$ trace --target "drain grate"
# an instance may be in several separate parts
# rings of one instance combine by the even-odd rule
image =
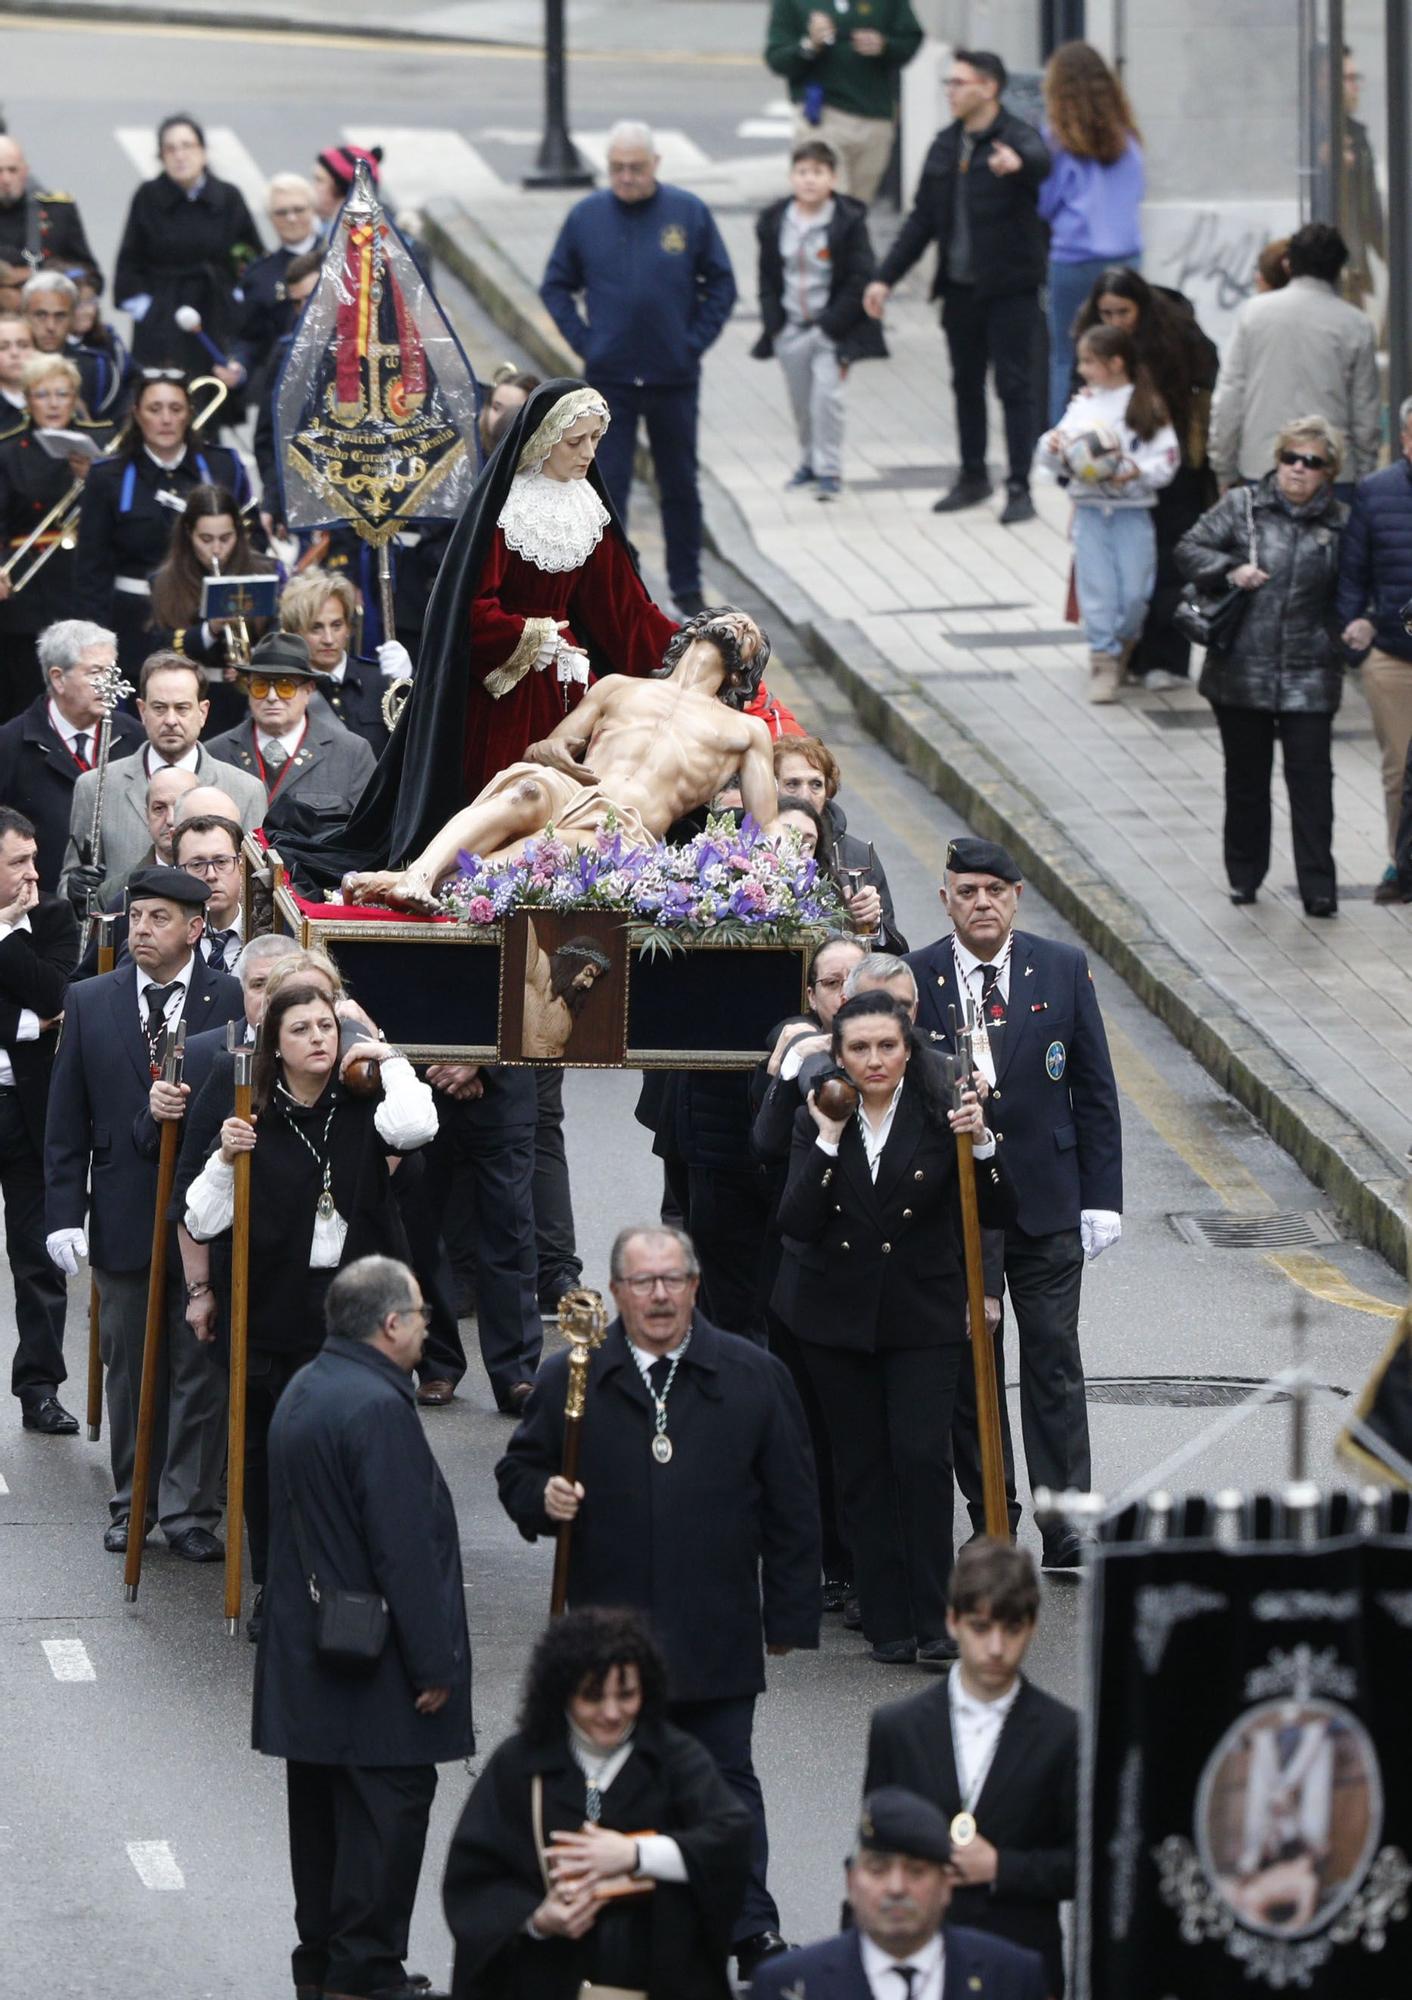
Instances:
[[[1108,1405],[1179,1408],[1229,1407],[1241,1402],[1262,1385],[1261,1378],[1174,1376],[1089,1378],[1086,1385],[1088,1402]],[[1268,1399],[1273,1403],[1291,1401],[1290,1393],[1281,1389]],[[1338,1397],[1348,1397],[1348,1390],[1330,1385],[1319,1385]]]
[[[1169,1214],[1168,1219],[1181,1240],[1195,1247],[1250,1250],[1286,1249],[1338,1244],[1342,1241],[1336,1218],[1323,1210],[1248,1216],[1220,1213]]]

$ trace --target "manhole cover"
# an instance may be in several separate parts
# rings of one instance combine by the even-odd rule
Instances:
[[[1170,1214],[1168,1220],[1183,1241],[1197,1247],[1250,1250],[1285,1249],[1337,1244],[1342,1241],[1335,1217],[1321,1210],[1250,1216],[1221,1213]]]
[[[1136,1377],[1088,1378],[1086,1399],[1096,1404],[1151,1407],[1227,1407],[1243,1402],[1263,1384],[1259,1378],[1160,1376]],[[1268,1399],[1272,1404],[1291,1401],[1290,1391],[1278,1390]],[[1338,1397],[1346,1397],[1349,1391],[1330,1385],[1319,1385]]]

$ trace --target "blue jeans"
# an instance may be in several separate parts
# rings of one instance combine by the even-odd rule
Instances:
[[[1075,580],[1084,636],[1091,650],[1115,655],[1140,633],[1155,579],[1156,548],[1152,509],[1127,506],[1106,506],[1101,503],[1076,504],[1074,518]]]
[[[1047,276],[1049,351],[1049,427],[1058,424],[1070,399],[1075,360],[1072,324],[1103,271],[1118,266],[1139,270],[1141,262],[1140,251],[1127,257],[1091,259],[1075,263],[1049,263]]]

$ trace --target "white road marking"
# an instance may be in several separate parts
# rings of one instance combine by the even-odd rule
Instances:
[[[48,1639],[41,1642],[54,1678],[61,1682],[91,1682],[96,1680],[96,1673],[82,1640],[71,1639]]]
[[[244,196],[253,217],[268,239],[271,232],[264,218],[269,177],[249,152],[233,128],[217,126],[207,128],[208,158],[211,170],[218,178],[234,183]],[[122,126],[115,128],[115,137],[140,176],[149,179],[161,170],[156,154],[156,134],[153,125],[136,127]]]
[[[793,120],[767,117],[753,117],[741,121],[736,128],[736,137],[747,140],[786,141],[792,137],[794,130]]]
[[[144,1887],[154,1890],[182,1890],[186,1887],[184,1876],[167,1841],[135,1840],[126,1842],[127,1853]]]
[[[2,1475],[0,1475],[0,1496],[7,1495],[10,1490],[6,1481]]]
[[[408,128],[379,126],[341,128],[344,140],[367,149],[379,144],[383,149],[382,179],[398,205],[416,207],[429,198],[442,194],[466,202],[503,195],[507,187],[474,146],[458,133],[446,128]]]
[[[656,129],[654,134],[660,161],[660,177],[667,181],[698,174],[712,165],[711,157],[685,133],[677,129]],[[574,131],[572,137],[588,163],[598,172],[606,172],[608,129],[595,131]]]

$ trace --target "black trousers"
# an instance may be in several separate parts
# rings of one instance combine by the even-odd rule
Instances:
[[[43,1166],[22,1115],[16,1090],[0,1088],[0,1191],[3,1195],[6,1249],[14,1286],[17,1341],[12,1367],[12,1392],[25,1406],[38,1401],[66,1379],[63,1346],[67,1305],[67,1283],[47,1255]]]
[[[976,1399],[974,1366],[969,1345],[958,1378],[952,1426],[952,1448],[956,1482],[966,1503],[973,1531],[979,1535],[985,1533],[984,1486],[979,1444],[979,1423]],[[992,1338],[998,1393],[1007,1510],[1012,1537],[1016,1530],[1022,1511],[1016,1493],[1013,1446],[1007,1399],[1004,1347],[1005,1319],[1003,1311]]]
[[[823,1574],[828,1581],[852,1581],[854,1574],[853,1558],[844,1533],[832,1442],[821,1403],[805,1358],[804,1345],[773,1311],[767,1311],[768,1347],[790,1370],[803,1407],[814,1455],[819,1499]]]
[[[753,1822],[750,1877],[731,1939],[736,1943],[779,1928],[779,1912],[767,1888],[768,1834],[762,1790],[753,1764],[752,1743],[755,1697],[750,1695],[713,1700],[670,1703],[669,1720],[696,1739],[714,1760],[723,1779],[751,1814]]]
[[[821,1346],[804,1340],[803,1347],[830,1433],[846,1534],[852,1551],[864,1632],[875,1645],[916,1637],[922,1643],[946,1636],[946,1592],[953,1554],[953,1481],[951,1437],[958,1376],[970,1357],[964,1341],[913,1349],[886,1349],[871,1353]]]
[[[979,475],[987,470],[988,446],[986,383],[989,370],[994,372],[996,392],[1003,409],[1010,485],[1026,488],[1038,430],[1035,394],[1035,344],[1040,321],[1038,300],[1033,292],[986,299],[977,298],[972,287],[949,287],[942,297],[942,324],[949,350],[963,472]]]
[[[763,1345],[765,1341],[765,1299],[761,1296],[760,1275],[773,1203],[772,1191],[759,1167],[730,1169],[692,1165],[687,1168],[689,1228],[701,1267],[702,1310],[714,1324]]]
[[[538,1119],[535,1131],[533,1198],[538,1269],[538,1295],[546,1309],[552,1309],[560,1294],[579,1285],[583,1266],[576,1252],[575,1229],[563,1128],[562,1067],[536,1068],[535,1077],[538,1095]]]
[[[258,1589],[266,1580],[271,1516],[268,1443],[269,1431],[279,1399],[292,1377],[321,1351],[317,1345],[301,1351],[274,1351],[251,1348],[248,1355],[244,1481],[244,1518],[249,1545],[252,1581]],[[322,1325],[322,1294],[327,1285],[320,1288],[314,1325]]]
[[[1078,1229],[1033,1237],[1013,1226],[1005,1232],[1005,1275],[1019,1343],[1021,1427],[1031,1488],[1044,1485],[1056,1491],[1091,1488],[1091,1464],[1084,1378],[1078,1329],[1084,1251]]]
[[[701,510],[697,472],[698,386],[693,383],[671,386],[597,385],[607,401],[612,420],[596,454],[599,470],[621,519],[626,524],[639,420],[645,421],[660,501],[669,587],[674,597],[701,591]]]
[[[460,1336],[456,1311],[455,1282],[430,1195],[432,1174],[426,1151],[419,1150],[403,1158],[392,1175],[392,1189],[407,1238],[410,1261],[425,1300],[431,1308],[422,1358],[416,1371],[420,1382],[449,1381],[454,1385],[466,1374],[466,1359]],[[443,1116],[446,1099],[438,1098],[438,1114]]]
[[[1332,714],[1277,713],[1213,704],[1221,733],[1225,762],[1224,860],[1232,889],[1253,891],[1261,885],[1269,868],[1271,833],[1271,788],[1275,740],[1279,738],[1289,803],[1297,882],[1303,901],[1336,896],[1336,875],[1332,849],[1333,817]]]
[[[287,1765],[288,1820],[298,1946],[292,1954],[293,1984],[333,1994],[367,1995],[403,1986],[409,1931],[437,1779],[436,1766],[377,1767],[320,1765],[290,1761]]]
[[[498,1406],[507,1410],[510,1390],[520,1382],[534,1382],[542,1350],[543,1330],[538,1307],[534,1196],[535,1126],[489,1123],[471,1105],[438,1095],[439,1130],[428,1152],[425,1197],[432,1227],[441,1229],[448,1196],[459,1175],[469,1187],[475,1221],[471,1241],[476,1273],[477,1327],[483,1364]]]

